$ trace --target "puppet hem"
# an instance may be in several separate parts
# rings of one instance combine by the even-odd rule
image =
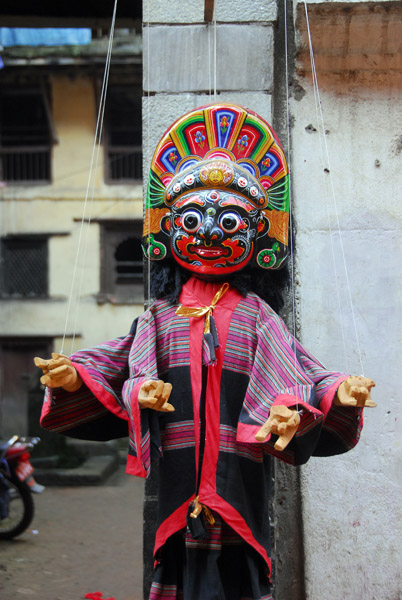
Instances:
[[[324,395],[321,401],[320,405],[320,409],[324,415],[325,419],[328,414],[331,408],[338,389],[343,382],[347,380],[349,376],[345,375],[346,376],[340,376],[331,386]]]
[[[73,361],[72,364],[75,367],[83,382],[103,406],[118,417],[127,421],[128,419],[127,413],[124,410],[117,402],[115,398],[99,383],[95,381],[84,365]]]
[[[143,478],[147,478],[147,472],[143,466],[141,460],[137,457],[131,456],[133,455],[128,455],[127,459],[126,468],[126,473],[132,475],[137,476]]]

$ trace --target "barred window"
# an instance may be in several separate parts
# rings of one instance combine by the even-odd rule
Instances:
[[[48,296],[48,242],[47,238],[40,238],[20,236],[10,238],[2,238],[1,243],[0,278],[0,293],[2,297],[15,298],[43,298]]]
[[[52,125],[49,105],[46,93],[43,88],[14,88],[10,86],[3,88],[0,94],[0,154],[1,178],[10,183],[50,182],[51,176],[51,162]]]
[[[143,254],[141,246],[142,225],[141,221],[123,222],[114,222],[101,223],[101,287],[100,300],[121,303],[143,303]]]
[[[142,126],[141,103],[141,90],[131,86],[112,86],[108,91],[105,115],[105,171],[107,183],[122,183],[142,179]]]

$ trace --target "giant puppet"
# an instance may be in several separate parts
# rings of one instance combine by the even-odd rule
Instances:
[[[271,599],[268,499],[272,456],[297,466],[306,462],[311,455],[326,456],[351,450],[360,437],[363,406],[376,406],[370,396],[371,380],[328,371],[291,335],[278,315],[287,278],[285,263],[288,248],[289,176],[283,150],[271,127],[258,115],[237,105],[216,104],[196,109],[176,121],[163,136],[153,157],[149,179],[143,243],[145,253],[151,262],[151,286],[154,304],[135,322],[127,336],[76,353],[69,358],[54,354],[51,360],[35,359],[43,371],[42,382],[48,387],[41,421],[44,427],[69,436],[100,440],[129,435],[128,472],[146,478],[153,460],[160,459],[158,525],[155,543],[155,573],[150,599],[182,598],[186,600],[241,599]]]

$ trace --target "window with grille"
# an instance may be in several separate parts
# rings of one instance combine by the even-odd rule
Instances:
[[[102,301],[109,301],[119,303],[143,303],[143,254],[141,246],[142,222],[138,221],[128,222],[115,222],[101,223],[101,292],[98,298]]]
[[[107,183],[123,183],[142,179],[142,125],[141,102],[141,90],[133,86],[112,86],[108,91],[105,113],[105,162],[105,170]]]
[[[48,296],[48,240],[44,238],[24,237],[18,236],[10,238],[4,238],[1,240],[0,273],[0,296],[8,298],[43,298]]]
[[[10,183],[50,182],[51,176],[51,158],[52,126],[49,104],[45,90],[39,87],[26,89],[9,86],[4,86],[0,94],[0,161],[1,169],[0,178]]]

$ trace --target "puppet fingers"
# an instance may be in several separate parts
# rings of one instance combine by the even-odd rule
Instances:
[[[371,390],[374,386],[375,388],[375,383],[372,379],[366,378],[362,378],[361,386],[364,390],[364,392],[362,396],[362,404],[359,403],[358,406],[372,407],[376,407],[377,406],[376,402],[373,401],[371,397]]]
[[[156,379],[152,380],[148,380],[144,382],[141,386],[139,393],[142,399],[150,398],[154,398],[160,395],[160,394],[163,389],[163,381]]]
[[[278,432],[279,436],[277,440],[274,445],[274,448],[278,451],[283,451],[287,446],[293,438],[298,428],[300,421],[300,417],[298,413],[295,413],[295,419],[292,418],[292,422],[286,423],[282,423],[281,426],[285,425],[285,427],[278,426]]]
[[[48,365],[50,369],[54,369],[55,368],[63,365],[67,365],[72,366],[72,362],[71,361],[67,356],[60,354],[56,353],[52,353],[52,359],[50,360]]]
[[[161,404],[159,399],[153,398],[149,398],[143,399],[139,398],[139,403],[141,408],[147,408],[161,412],[172,412],[176,409],[170,403],[166,402]]]
[[[58,387],[63,387],[63,384],[68,383],[72,376],[73,375],[71,367],[63,365],[54,369],[48,368],[47,372],[41,377],[41,383],[48,386],[53,388]]]
[[[170,412],[174,411],[174,407],[167,402],[173,386],[169,383],[166,383],[161,380],[148,380],[141,385],[138,398],[141,408],[148,408],[162,412]]]
[[[70,364],[61,365],[53,369],[49,369],[40,379],[41,383],[51,388],[63,387],[62,388],[69,392],[77,391],[82,385],[82,381],[75,368]]]
[[[356,405],[359,406],[364,406],[367,399],[368,399],[369,392],[366,387],[360,386],[351,386],[349,393],[349,394],[352,398],[356,399]]]
[[[377,405],[371,398],[370,393],[368,389],[364,387],[365,388],[353,386],[350,391],[350,396],[354,398],[356,402],[355,406],[362,407],[376,407]]]
[[[371,398],[370,391],[375,385],[374,381],[370,379],[358,376],[352,376],[341,384],[334,399],[334,404],[339,406],[358,407],[375,407],[376,403]]]
[[[256,440],[260,442],[263,442],[271,432],[272,419],[270,415],[267,421],[264,423],[255,436]]]
[[[71,360],[67,357],[63,355],[55,353],[52,353],[52,359],[43,359],[39,357],[34,357],[34,363],[37,367],[42,369],[42,370],[45,375],[52,369],[52,370],[60,366],[65,365],[72,365]]]
[[[276,450],[282,451],[289,443],[295,434],[300,422],[300,415],[294,410],[292,410],[282,405],[276,405],[271,408],[270,415],[268,419],[255,436],[257,441],[264,441],[268,434],[272,433],[279,436],[274,446]]]
[[[40,358],[41,357],[34,357],[34,363],[38,368],[42,369],[43,372],[46,373],[48,372],[50,359],[49,360]]]
[[[157,410],[163,412],[172,412],[176,409],[168,402],[172,389],[172,385],[169,383],[160,382],[162,383],[162,388],[158,395],[154,406],[154,410]],[[158,387],[158,392],[160,389]]]

